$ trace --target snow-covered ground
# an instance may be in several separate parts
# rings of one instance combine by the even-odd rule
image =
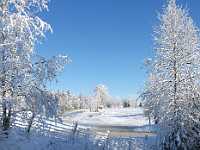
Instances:
[[[12,128],[8,136],[8,138],[0,137],[0,150],[61,150],[126,150],[146,150],[155,149],[156,141],[156,135],[154,134],[151,135],[151,130],[153,126],[148,126],[148,120],[144,117],[142,108],[125,108],[121,109],[105,109],[98,112],[90,112],[87,110],[81,110],[65,113],[65,124],[59,123],[56,124],[47,119],[47,122],[53,128],[42,130],[38,132],[37,125],[32,129],[30,134],[27,134],[24,130],[23,126],[19,126]],[[85,130],[83,135],[79,130],[74,136],[73,129],[69,125],[70,121],[79,121],[79,127]],[[102,135],[99,133],[106,133],[107,130],[110,130],[110,135],[103,138],[96,135]],[[89,127],[90,130],[84,129]],[[85,128],[80,127],[84,126]]]
[[[143,108],[137,107],[139,108],[112,108],[100,110],[99,112],[91,112],[88,110],[81,110],[70,112],[65,113],[64,117],[64,121],[67,122],[73,121],[78,123],[80,126],[84,126],[89,127],[93,130],[97,132],[105,132],[110,131],[110,136],[109,143],[111,147],[113,143],[118,143],[119,145],[114,145],[119,149],[120,149],[119,144],[120,145],[127,144],[126,142],[130,140],[131,141],[133,142],[133,145],[137,145],[136,147],[139,149],[150,149],[156,145],[156,126],[152,124],[153,125],[149,125],[149,121],[144,115]],[[120,143],[120,142],[124,142],[125,143]],[[123,148],[126,149],[126,146]]]
[[[64,120],[65,122],[72,121],[77,122],[81,125],[94,126],[109,126],[118,127],[116,126],[126,127],[129,129],[133,128],[136,129],[150,127],[148,119],[144,116],[144,113],[142,108],[138,107],[139,108],[110,108],[101,110],[98,112],[91,112],[88,110],[81,110],[70,112],[66,112],[64,116]]]
[[[102,150],[103,148],[103,143],[97,140],[91,136],[75,136],[69,135],[64,138],[66,139],[61,139],[56,137],[50,132],[47,134],[39,134],[35,132],[30,133],[32,134],[27,134],[22,130],[18,128],[18,129],[11,130],[7,138],[4,138],[0,137],[0,150]]]
[[[128,138],[130,139],[122,138],[110,138],[105,141],[101,141],[90,136],[90,135],[82,137],[78,136],[72,137],[74,136],[66,136],[66,139],[61,139],[54,137],[53,137],[50,132],[48,135],[36,134],[32,134],[28,135],[23,132],[24,131],[16,130],[12,130],[9,135],[8,138],[0,138],[0,150],[155,150],[155,147],[152,147],[152,139],[138,138]]]
[[[118,108],[112,109],[112,108],[110,109],[105,109],[101,110],[98,112],[89,112],[89,110],[78,111],[70,112],[65,113],[65,117],[66,121],[68,119],[79,122],[81,124],[100,125],[114,125],[133,126],[143,126],[148,124],[148,122],[147,118],[145,118],[143,114],[143,110],[140,108]]]

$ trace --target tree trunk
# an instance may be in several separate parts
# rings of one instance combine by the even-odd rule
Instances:
[[[174,96],[173,100],[174,106],[174,114],[176,118],[177,116],[177,67],[176,52],[176,43],[174,43],[174,49],[173,47],[174,57],[173,67],[174,77],[174,86],[173,84],[174,88]]]
[[[4,107],[3,114],[3,131],[7,131],[10,127],[11,113],[12,112],[11,109],[10,107],[8,111],[8,116],[7,113],[6,107]],[[7,134],[7,133],[6,132],[6,134]]]
[[[3,107],[2,121],[3,130],[5,130],[5,125],[7,113],[6,104],[3,104],[2,108]]]

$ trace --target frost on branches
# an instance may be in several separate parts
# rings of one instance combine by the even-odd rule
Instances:
[[[110,98],[111,98],[108,93],[108,90],[106,86],[102,84],[99,84],[99,86],[98,84],[94,90],[94,95],[95,93],[94,98],[94,102],[92,103],[93,107],[94,110],[95,108],[95,112],[96,110],[97,112],[100,107],[101,109],[105,107],[107,102],[109,102]]]
[[[200,90],[199,86],[200,76],[200,46],[199,29],[194,24],[192,18],[188,15],[188,11],[176,5],[176,0],[169,0],[167,6],[164,10],[164,13],[159,16],[160,21],[160,25],[155,28],[155,34],[154,38],[155,44],[155,56],[150,65],[150,74],[143,97],[147,113],[154,117],[155,121],[160,124],[160,130],[161,142],[160,149],[200,149],[200,140],[199,136],[200,130],[200,99],[199,94]]]
[[[52,58],[48,60],[42,57],[38,56],[35,52],[35,45],[45,37],[45,31],[51,31],[50,25],[37,16],[37,13],[43,10],[48,10],[48,0],[1,0],[0,3],[0,85],[0,103],[2,107],[1,112],[2,110],[1,117],[3,130],[9,129],[11,122],[16,114],[23,111],[32,111],[32,116],[30,121],[37,115],[44,115],[48,117],[52,117],[56,115],[57,104],[56,99],[51,97],[48,93],[45,87],[46,83],[54,79],[57,75],[63,68],[66,63],[68,63],[68,57],[59,55]]]
[[[78,95],[78,96],[74,94],[69,90],[65,91],[59,91],[55,93],[56,97],[59,99],[59,103],[60,113],[61,115],[68,111],[76,110],[81,109],[85,109],[89,108],[89,101],[90,97],[88,96],[83,96],[82,94]]]

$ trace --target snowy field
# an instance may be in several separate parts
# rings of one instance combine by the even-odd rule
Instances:
[[[140,108],[118,108],[114,109],[105,109],[101,110],[98,112],[89,112],[89,110],[85,110],[79,111],[69,112],[65,113],[64,119],[68,119],[79,122],[80,124],[97,125],[115,125],[134,126],[143,126],[148,124],[148,120],[144,117],[143,112],[144,111]]]
[[[70,112],[65,113],[64,117],[64,121],[67,122],[71,121],[76,122],[81,126],[85,126],[94,128],[99,131],[106,132],[106,130],[110,130],[111,131],[113,135],[118,136],[116,135],[123,136],[121,135],[128,136],[145,136],[146,134],[151,135],[153,135],[154,127],[153,125],[149,125],[149,123],[148,119],[144,116],[143,109],[141,108],[118,108],[114,109],[105,109],[101,110],[98,112],[91,112],[88,110],[82,110]]]
[[[65,113],[65,119],[63,123],[54,123],[49,120],[47,122],[48,125],[46,129],[41,129],[41,131],[37,131],[38,127],[32,129],[30,135],[24,132],[23,126],[17,127],[12,128],[7,138],[1,137],[0,135],[0,150],[62,150],[150,150],[155,148],[156,142],[156,135],[152,130],[154,126],[150,126],[148,120],[144,117],[142,108],[127,108],[125,109],[105,109],[98,112],[90,112],[87,110],[81,110],[70,112]],[[79,125],[77,132],[73,135],[73,127],[69,126],[72,121],[77,121]],[[107,136],[101,137],[98,135],[106,135],[108,129],[110,132]],[[19,124],[19,121],[15,122]],[[85,129],[89,127],[89,130]]]
[[[25,134],[21,131],[13,132],[11,132],[9,137],[5,139],[1,139],[0,142],[0,150],[155,150],[155,146],[153,145],[152,144],[152,139],[136,138],[110,138],[104,141],[90,137],[90,135],[83,137],[76,136],[75,138],[72,136],[66,136],[66,139],[64,140],[59,139],[50,135],[51,133],[47,135],[43,135],[33,134],[29,135]]]
[[[88,110],[81,110],[70,112],[65,113],[64,118],[65,123],[70,122],[78,122],[79,126],[88,127],[92,130],[98,133],[105,132],[109,131],[109,142],[113,147],[118,146],[114,143],[118,143],[120,145],[124,145],[124,149],[126,149],[127,145],[127,141],[131,141],[132,143],[128,145],[134,145],[136,148],[141,149],[150,149],[155,148],[156,142],[156,126],[154,125],[149,125],[149,121],[148,120],[144,115],[143,109],[138,107],[139,108],[112,108],[100,110],[99,112],[91,112]],[[119,145],[116,150],[120,149]],[[123,144],[126,143],[125,145]]]
[[[97,139],[96,139],[90,135],[82,136],[77,136],[79,135],[74,136],[69,134],[69,135],[62,139],[58,138],[55,136],[50,132],[46,134],[42,133],[39,134],[35,132],[36,133],[32,132],[31,134],[27,134],[23,132],[23,131],[19,129],[14,129],[16,130],[12,130],[7,138],[4,138],[0,137],[0,150],[102,150],[104,147],[104,142]]]

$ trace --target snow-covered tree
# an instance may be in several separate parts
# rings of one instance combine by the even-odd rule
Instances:
[[[101,84],[99,84],[99,86],[98,84],[94,90],[95,95],[94,97],[96,105],[95,108],[96,106],[96,111],[98,111],[99,107],[105,107],[106,102],[109,101],[110,97],[108,93],[108,90],[106,86]]]
[[[150,73],[148,80],[147,84],[146,82],[146,87],[145,91],[141,96],[144,102],[144,106],[143,106],[145,110],[145,116],[146,114],[149,118],[153,118],[154,122],[157,124],[159,121],[159,116],[160,118],[159,111],[159,110],[161,106],[161,102],[159,96],[159,92],[161,91],[157,90],[157,86],[159,85],[159,81],[156,77],[155,75],[151,74]]]
[[[163,143],[163,148],[172,149],[199,149],[199,134],[200,128],[199,120],[200,114],[199,107],[199,103],[200,59],[200,45],[199,30],[194,24],[192,18],[188,15],[188,11],[177,5],[175,0],[169,0],[167,6],[164,10],[164,13],[159,16],[160,21],[160,25],[155,28],[155,56],[150,67],[150,74],[149,81],[147,82],[145,91],[142,96],[145,101],[145,105],[148,110],[155,118],[158,121],[161,128],[161,139]]]
[[[59,100],[60,113],[63,114],[65,112],[73,109],[73,95],[71,91],[69,90],[65,90],[67,91],[60,91],[55,93]]]
[[[60,113],[62,114],[67,111],[79,109],[85,109],[90,108],[89,104],[90,98],[89,96],[83,96],[81,93],[79,96],[75,95],[69,90],[66,91],[58,92],[56,94],[57,98],[58,97],[60,109]]]
[[[58,102],[59,104],[58,98],[55,94],[51,92],[46,90],[42,90],[38,91],[39,90],[35,90],[31,92],[30,92],[28,96],[27,95],[25,99],[26,103],[26,110],[29,110],[29,113],[26,112],[22,113],[22,114],[25,119],[28,118],[28,123],[27,132],[30,132],[32,125],[34,122],[35,117],[37,117],[37,121],[41,121],[41,123],[44,123],[43,119],[44,117],[48,118],[52,118],[57,119],[59,114],[58,113]],[[26,117],[29,116],[30,115],[30,117]],[[29,114],[30,112],[31,114]]]
[[[58,72],[62,71],[63,67],[68,61],[68,57],[59,55],[48,60],[42,57],[39,57],[35,52],[35,44],[39,41],[45,37],[45,31],[51,31],[50,25],[41,19],[37,14],[39,12],[45,9],[46,11],[48,8],[48,0],[2,0],[0,3],[0,75],[1,73],[0,80],[0,96],[0,101],[2,105],[2,121],[3,129],[6,130],[10,127],[11,114],[21,111],[18,110],[22,100],[28,109],[34,107],[34,111],[38,113],[47,112],[49,104],[44,100],[33,98],[30,96],[37,94],[43,95],[42,94],[45,90],[45,86],[47,82],[52,80],[56,77]]]

